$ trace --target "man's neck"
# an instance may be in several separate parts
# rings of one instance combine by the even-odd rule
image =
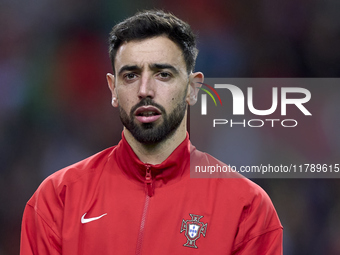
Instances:
[[[185,140],[186,136],[186,127],[180,126],[174,133],[173,135],[165,140],[160,142],[156,144],[143,144],[137,141],[129,131],[124,127],[124,136],[127,141],[140,160],[145,163],[152,164],[158,164],[162,163],[165,159],[169,157],[172,152]]]

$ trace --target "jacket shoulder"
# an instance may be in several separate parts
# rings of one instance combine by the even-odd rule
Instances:
[[[60,193],[62,193],[63,188],[67,187],[80,180],[84,180],[85,179],[90,180],[93,175],[100,173],[111,156],[116,146],[104,150],[89,157],[69,166],[57,171],[44,179],[32,197],[28,202],[28,204],[34,205],[38,200],[46,196],[59,196]]]
[[[258,185],[244,176],[242,174],[238,173],[236,169],[232,169],[232,167],[209,154],[198,150],[195,150],[191,157],[191,172],[194,177],[199,178],[206,178],[213,179],[217,182],[221,182],[227,184],[222,186],[226,187],[229,190],[235,188],[235,194],[240,193],[244,193],[248,195],[255,195],[260,192],[260,193],[264,192],[262,188]],[[198,171],[194,168],[198,167]],[[201,170],[204,172],[197,172]]]
[[[114,150],[115,147],[110,147],[89,157],[69,166],[62,169],[58,171],[47,177],[45,181],[51,181],[55,182],[55,184],[59,185],[62,183],[71,183],[76,181],[83,176],[93,172],[98,171],[104,166]]]

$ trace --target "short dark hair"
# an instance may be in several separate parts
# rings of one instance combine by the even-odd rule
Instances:
[[[114,26],[110,34],[109,41],[109,53],[114,73],[114,62],[118,48],[124,43],[135,40],[141,40],[164,35],[166,36],[175,43],[182,49],[185,62],[188,73],[194,70],[198,50],[196,46],[196,36],[190,27],[190,25],[170,13],[166,13],[160,10],[147,10],[137,13],[131,17]]]

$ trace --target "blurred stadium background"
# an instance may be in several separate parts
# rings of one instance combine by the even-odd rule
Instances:
[[[25,204],[44,178],[59,169],[115,144],[120,140],[122,127],[116,111],[110,106],[111,96],[106,84],[105,74],[111,71],[107,50],[108,33],[114,24],[139,10],[151,8],[160,8],[171,12],[190,23],[199,36],[199,54],[196,69],[204,72],[207,77],[340,77],[340,2],[336,0],[222,0],[170,0],[123,0],[58,0],[38,0],[34,1],[0,0],[0,139],[0,255],[13,255],[19,253],[21,219]],[[340,179],[255,179],[272,198],[284,227],[284,255],[340,254]],[[320,136],[311,156],[321,154],[323,159],[339,161],[340,149],[340,109],[330,107],[340,100],[339,89],[333,95],[322,99],[321,110],[334,109],[337,124],[330,136],[325,133],[305,132],[306,140],[311,136]],[[294,140],[290,144],[294,149]]]

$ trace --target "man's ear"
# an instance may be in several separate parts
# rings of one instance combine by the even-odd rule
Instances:
[[[112,101],[111,103],[113,107],[118,107],[118,100],[116,91],[115,82],[115,78],[113,74],[109,73],[106,76],[108,84],[108,86],[112,94]]]
[[[197,101],[197,97],[200,86],[201,87],[204,80],[204,76],[203,73],[199,72],[194,73],[190,74],[189,79],[189,85],[188,92],[187,96],[186,101],[189,105],[194,105]]]

